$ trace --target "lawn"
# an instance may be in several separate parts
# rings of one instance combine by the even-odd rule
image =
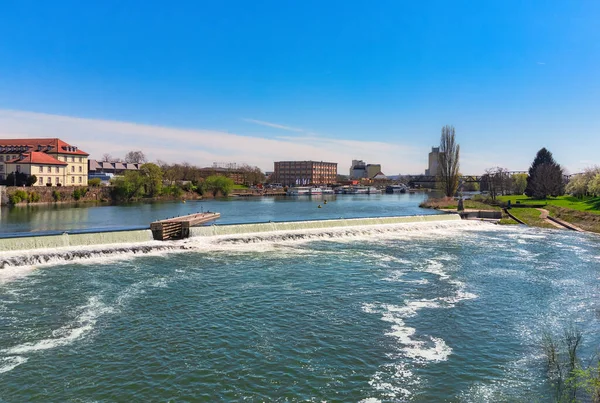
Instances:
[[[580,211],[588,212],[596,214],[600,214],[600,197],[589,197],[581,199],[571,196],[560,196],[555,198],[539,199],[532,199],[523,195],[512,195],[510,196],[498,196],[497,200],[501,202],[506,203],[510,200],[512,207],[516,206],[520,204],[551,205]]]
[[[547,228],[556,228],[556,227],[542,219],[540,217],[541,212],[534,208],[510,208],[510,213],[522,221],[526,224],[530,226],[540,227]]]
[[[458,205],[458,201],[453,199],[445,198],[441,199],[428,199],[419,206],[421,207],[439,209],[452,209],[456,210]],[[478,201],[470,200],[464,200],[464,209],[483,210],[501,210],[500,206],[494,206],[483,203]]]

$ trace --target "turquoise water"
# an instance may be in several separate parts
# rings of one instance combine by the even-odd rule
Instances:
[[[21,206],[13,208],[4,207],[0,208],[0,234],[20,232],[64,231],[68,230],[130,228],[148,227],[152,221],[204,211],[215,211],[221,213],[221,219],[215,222],[220,224],[277,221],[364,217],[430,214],[437,213],[417,206],[429,196],[422,194],[366,195],[332,195],[313,197],[271,197],[239,198],[231,200],[213,200],[180,202],[142,203],[115,206],[82,204],[76,206],[70,205],[57,205]],[[319,203],[323,208],[318,208]]]
[[[488,223],[457,221],[451,222],[368,226],[314,231],[278,232],[191,239],[185,242],[186,249],[158,250],[142,256],[124,253],[112,257],[84,258],[71,264],[60,263],[0,270],[0,399],[9,402],[90,401],[213,401],[418,402],[549,401],[539,340],[543,331],[558,332],[573,320],[585,331],[584,353],[591,354],[599,343],[600,237],[563,231],[497,226]]]

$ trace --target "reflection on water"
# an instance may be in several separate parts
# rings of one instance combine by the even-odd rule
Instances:
[[[342,218],[428,214],[436,214],[434,211],[417,207],[428,196],[425,194],[399,194],[389,195],[380,195],[331,195],[311,197],[272,197],[238,198],[181,202],[134,203],[123,205],[105,205],[85,204],[2,207],[0,211],[0,233],[85,229],[91,228],[98,229],[148,226],[151,221],[204,211],[219,211],[222,216],[216,223],[236,223]]]

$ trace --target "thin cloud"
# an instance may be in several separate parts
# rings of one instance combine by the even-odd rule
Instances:
[[[247,122],[256,124],[269,127],[295,132],[305,132],[305,130],[298,128],[293,127],[264,121],[252,119],[248,119],[244,118],[243,120]]]
[[[546,63],[544,62],[537,62],[538,65],[546,65]]]
[[[91,158],[100,158],[105,152],[115,156],[122,156],[129,150],[142,150],[150,160],[163,160],[169,162],[186,162],[201,166],[209,166],[214,162],[228,162],[247,163],[268,171],[273,170],[273,161],[288,160],[313,160],[338,162],[338,172],[346,174],[352,159],[362,159],[370,163],[381,163],[384,174],[421,173],[426,167],[428,150],[399,144],[368,141],[334,139],[321,136],[277,138],[267,138],[256,136],[247,136],[214,130],[186,129],[147,125],[128,122],[92,119],[0,109],[0,138],[32,137],[59,137],[91,154]]]

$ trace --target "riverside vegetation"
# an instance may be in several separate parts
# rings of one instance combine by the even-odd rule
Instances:
[[[507,169],[497,167],[487,169],[481,179],[481,189],[484,193],[464,202],[464,208],[482,210],[500,210],[509,207],[511,214],[528,225],[546,228],[555,228],[544,217],[546,209],[549,216],[563,220],[587,231],[600,233],[600,167],[587,168],[583,173],[573,175],[565,186],[565,182],[562,168],[554,159],[551,152],[543,147],[536,155],[527,174],[510,174]],[[447,197],[443,199],[432,199],[420,204],[425,208],[448,209],[458,209],[458,202],[453,198]],[[517,224],[514,220],[504,213],[499,224]]]
[[[66,187],[60,186],[48,188],[11,188],[7,190],[8,202],[12,205],[36,203],[89,201],[114,202],[128,202],[146,199],[189,199],[207,197],[228,196],[236,186],[231,178],[220,175],[211,175],[204,178],[196,177],[192,180],[173,180],[174,175],[167,176],[172,180],[165,179],[165,171],[155,163],[147,163],[142,165],[138,171],[128,171],[122,176],[117,177],[112,180],[110,186],[102,186],[100,179],[90,179],[87,187]]]

